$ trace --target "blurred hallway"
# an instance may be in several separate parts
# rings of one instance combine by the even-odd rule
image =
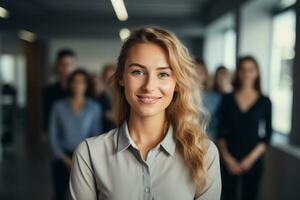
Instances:
[[[112,96],[108,77],[114,74],[120,49],[133,29],[150,24],[172,31],[187,48],[194,62],[202,63],[205,69],[199,70],[199,76],[205,74],[205,80],[201,85],[203,92],[204,105],[213,119],[207,132],[212,131],[217,136],[219,104],[225,94],[234,92],[233,82],[237,76],[238,59],[244,56],[252,56],[258,63],[260,70],[261,94],[269,98],[272,105],[272,136],[265,155],[265,164],[260,191],[260,200],[300,200],[300,194],[300,32],[300,0],[165,0],[50,0],[0,0],[0,200],[53,200],[54,193],[52,168],[54,153],[49,137],[50,128],[44,125],[49,122],[52,104],[71,94],[73,89],[68,82],[72,70],[82,69],[93,78],[93,88],[88,88],[88,81],[77,81],[85,84],[85,95],[97,103],[93,110],[100,109],[108,130],[115,126],[112,114]],[[76,130],[81,130],[82,120],[75,119],[76,115],[65,117],[66,112],[62,112],[60,126],[54,126],[52,132],[59,132],[67,125],[69,137]],[[74,149],[72,145],[89,135],[84,133],[82,138],[78,137],[70,142],[70,149],[62,149],[69,153],[69,162]],[[114,6],[114,2],[124,3],[125,11],[119,15]],[[263,135],[265,121],[259,121],[258,133]],[[61,50],[70,50],[73,55],[62,56],[58,55]],[[47,87],[54,85],[56,91],[45,92]],[[45,99],[49,100],[49,111],[45,112]],[[219,67],[222,71],[219,79],[217,73]],[[44,94],[51,94],[49,99]]]

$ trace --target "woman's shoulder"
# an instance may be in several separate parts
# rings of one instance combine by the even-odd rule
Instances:
[[[234,93],[232,92],[228,93],[224,94],[223,93],[222,98],[229,99],[233,99],[234,97]]]
[[[212,156],[214,157],[217,153],[218,155],[218,149],[214,142],[209,139],[205,139],[207,140],[205,141],[207,154],[208,157]]]
[[[86,102],[87,102],[88,107],[92,110],[101,110],[101,105],[100,107],[99,103],[94,100],[90,98],[87,98]]]
[[[261,95],[261,98],[263,102],[268,104],[272,102],[271,101],[269,97],[265,95]]]
[[[90,155],[93,152],[101,152],[109,150],[110,151],[115,145],[116,137],[117,139],[118,128],[116,128],[104,133],[97,136],[91,137],[86,139],[78,145],[75,152],[80,154],[89,152]]]
[[[226,93],[228,94],[224,94],[221,96],[221,100],[223,103],[234,102],[234,93]]]
[[[87,105],[97,107],[99,106],[99,103],[94,100],[94,99],[87,97],[86,99]]]
[[[91,137],[86,139],[87,142],[91,144],[95,143],[96,144],[105,142],[113,139],[113,138],[118,132],[118,128],[114,128],[116,129],[111,129],[110,131],[103,133],[102,133],[97,136]]]
[[[70,99],[67,97],[60,99],[55,102],[53,106],[54,110],[55,108],[58,109],[59,109],[63,107],[63,108],[67,107],[68,104]]]
[[[263,108],[269,110],[271,109],[272,105],[270,98],[268,96],[261,94],[257,103]]]
[[[205,90],[207,91],[203,91],[203,95],[205,96],[214,97],[212,98],[217,98],[221,97],[221,94],[213,90]]]

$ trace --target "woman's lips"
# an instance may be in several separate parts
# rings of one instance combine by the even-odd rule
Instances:
[[[137,96],[138,98],[140,102],[141,102],[145,104],[153,104],[157,102],[161,97],[154,96],[138,95]]]

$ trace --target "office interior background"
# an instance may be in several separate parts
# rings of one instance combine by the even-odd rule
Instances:
[[[53,192],[50,173],[51,161],[50,152],[42,125],[42,88],[54,79],[54,64],[56,53],[62,48],[69,48],[75,51],[78,57],[78,65],[92,73],[99,73],[105,63],[116,62],[122,42],[128,35],[131,29],[144,25],[154,25],[166,28],[175,33],[186,46],[194,57],[202,57],[206,62],[209,74],[213,74],[217,66],[224,65],[234,74],[237,57],[245,55],[253,55],[258,61],[261,72],[263,93],[269,96],[273,104],[272,123],[274,131],[271,144],[266,155],[266,163],[260,193],[260,200],[300,200],[300,50],[300,2],[296,0],[153,0],[123,0],[127,13],[117,13],[113,6],[114,0],[25,0],[0,0],[0,89],[0,133],[1,139],[6,128],[12,130],[9,145],[0,143],[0,199],[7,200],[19,199],[42,200],[51,199]],[[13,120],[9,122],[5,121],[7,111]],[[5,92],[5,85],[12,88],[12,92]]]

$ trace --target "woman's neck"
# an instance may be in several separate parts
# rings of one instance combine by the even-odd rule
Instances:
[[[79,113],[82,107],[84,106],[85,102],[85,97],[83,96],[73,96],[71,99],[72,110],[76,113]]]
[[[238,93],[257,93],[256,89],[251,85],[243,85],[245,86],[241,86],[241,87],[238,91]]]
[[[72,98],[72,102],[77,103],[84,103],[85,101],[85,96],[83,95],[76,95],[72,96],[71,100]]]
[[[135,143],[138,147],[144,149],[144,148],[148,150],[154,147],[161,142],[165,135],[166,124],[165,121],[165,113],[157,115],[157,116],[146,117],[142,117],[135,114],[132,111],[129,119],[128,126],[130,136]]]

